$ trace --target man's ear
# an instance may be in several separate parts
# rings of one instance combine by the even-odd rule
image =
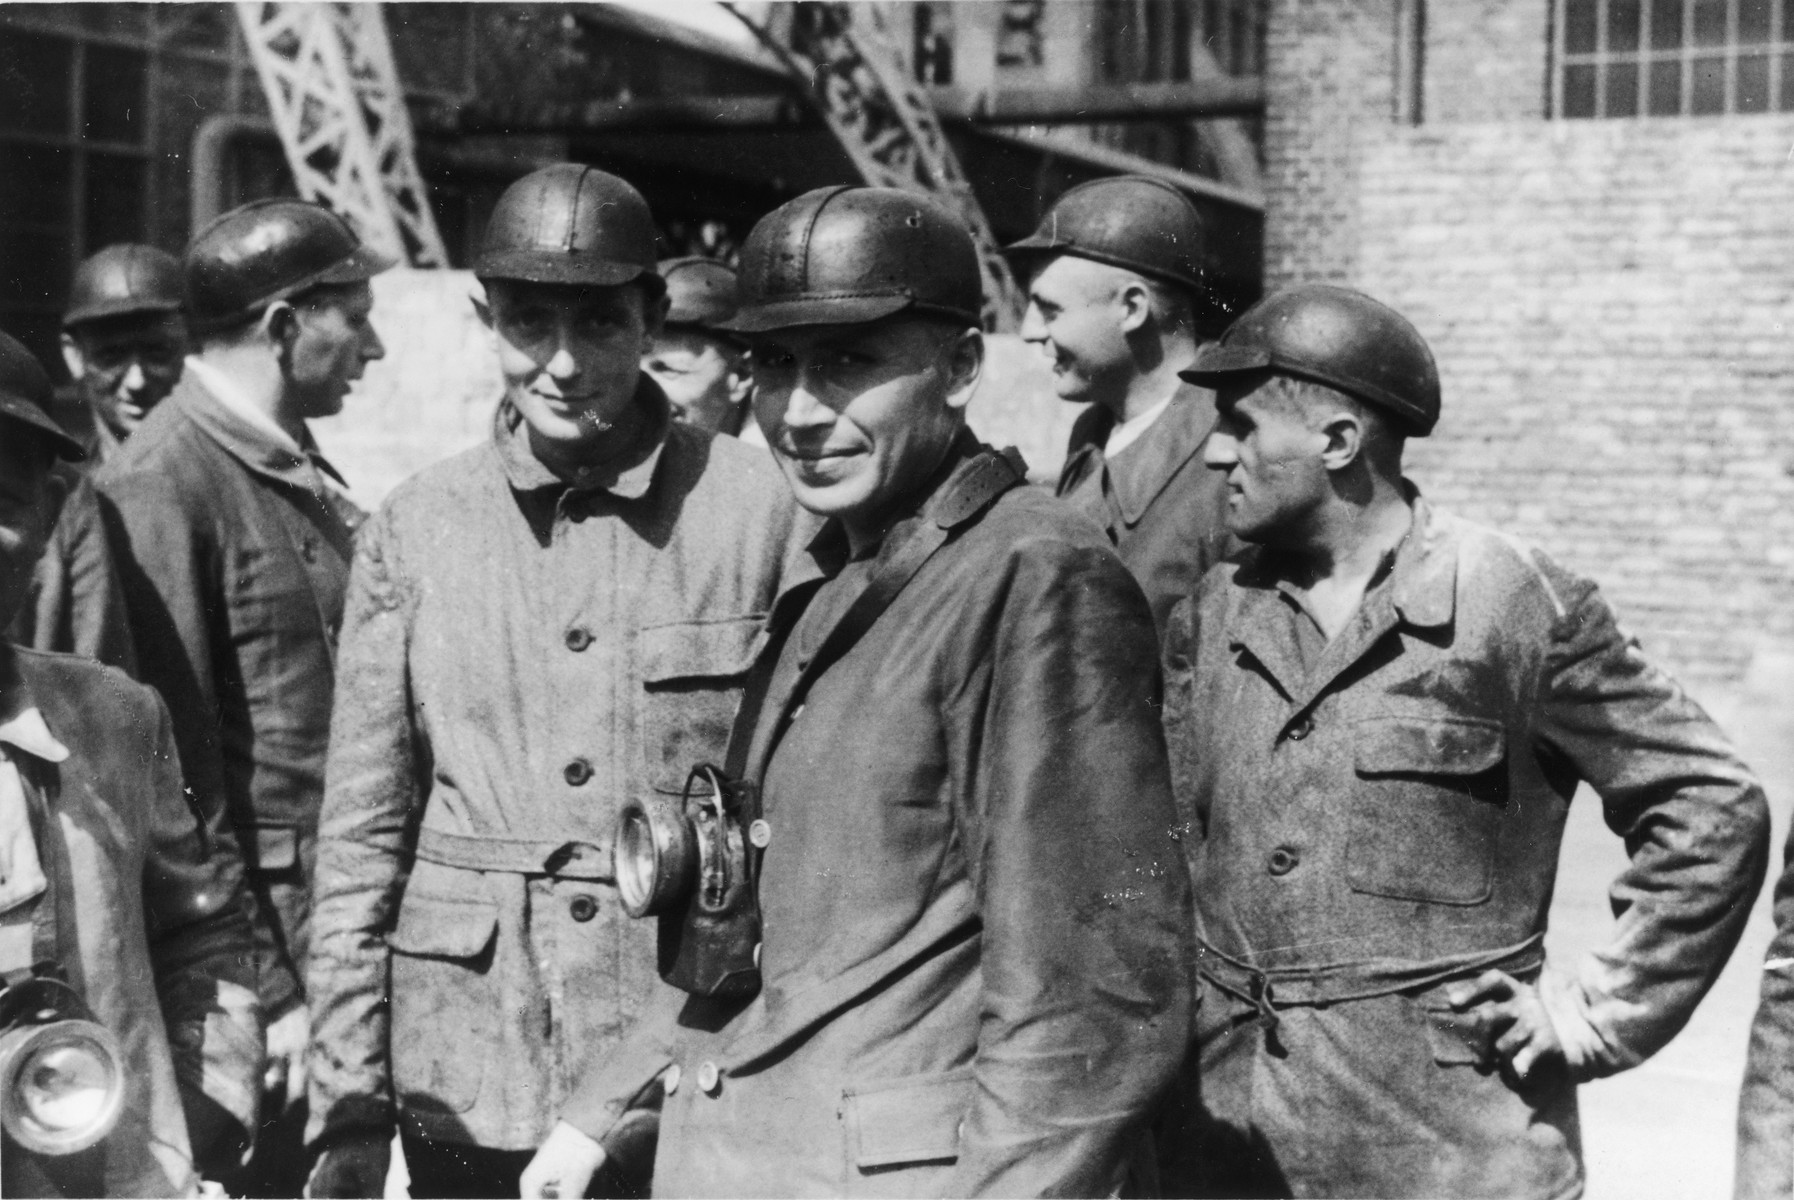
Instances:
[[[60,339],[62,357],[72,379],[79,381],[86,373],[85,357],[79,345],[70,333],[63,332]]]
[[[271,344],[284,351],[290,348],[291,341],[298,331],[299,325],[298,314],[292,305],[285,301],[274,301],[264,312],[258,323],[258,327]]]
[[[1131,334],[1146,326],[1153,316],[1153,302],[1151,292],[1143,280],[1136,278],[1123,283],[1119,288],[1116,297],[1116,302],[1121,314],[1120,329],[1124,335]]]
[[[1328,417],[1319,430],[1326,438],[1326,444],[1321,453],[1322,464],[1329,472],[1342,470],[1360,460],[1363,454],[1366,431],[1362,419],[1355,414],[1345,411],[1338,411]]]
[[[984,344],[982,330],[968,327],[954,334],[943,351],[946,355],[949,374],[947,404],[951,409],[964,409],[975,391],[981,375],[984,358]]]
[[[727,380],[728,391],[730,402],[739,407],[747,405],[751,402],[753,391],[753,380],[748,357],[745,352],[731,357]]]

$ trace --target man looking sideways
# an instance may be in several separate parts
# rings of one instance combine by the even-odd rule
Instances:
[[[660,385],[673,407],[675,417],[710,431],[740,437],[752,423],[748,402],[752,384],[740,338],[723,328],[737,310],[737,281],[735,272],[722,262],[695,256],[662,261],[657,268],[667,287],[667,314],[642,361],[642,369]]]
[[[730,755],[758,809],[747,829],[762,932],[752,954],[760,982],[752,997],[664,1000],[618,1053],[596,1062],[522,1180],[524,1196],[578,1196],[612,1147],[621,1117],[658,1087],[666,1094],[653,1190],[659,1195],[1106,1195],[1121,1184],[1128,1143],[1181,1056],[1188,1034],[1188,894],[1155,716],[1154,627],[1139,589],[1097,531],[1022,482],[1021,464],[976,442],[963,416],[981,369],[980,276],[970,234],[935,203],[892,189],[832,187],[809,192],[763,218],[744,246],[739,329],[752,344],[756,413],[799,504],[827,521],[774,615]]]
[[[312,1093],[313,1196],[382,1196],[393,1129],[399,1130],[415,1196],[508,1196],[576,1078],[608,1058],[657,984],[653,927],[624,917],[612,878],[611,834],[623,800],[679,791],[693,763],[720,756],[753,649],[787,561],[797,555],[796,512],[767,454],[674,420],[665,396],[639,366],[664,312],[651,215],[636,189],[609,173],[570,163],[543,168],[510,185],[494,210],[474,266],[505,386],[489,442],[407,480],[361,533],[350,591],[318,861],[310,989],[315,1011]],[[636,1163],[619,1162],[600,1189],[618,1195],[652,1159],[652,1114],[633,1123]]]
[[[1171,183],[1142,175],[1094,180],[1066,192],[1045,215],[1034,235],[1007,248],[1028,279],[1028,305],[1020,335],[1052,357],[1055,392],[1062,402],[1090,404],[1074,425],[1056,493],[1099,524],[1145,591],[1160,630],[1170,609],[1230,548],[1223,523],[1221,482],[1201,465],[1201,447],[1215,421],[1210,392],[1180,382],[1177,372],[1189,366],[1218,312],[1202,274],[1207,235],[1194,203]]]
[[[1205,461],[1228,484],[1228,528],[1251,546],[1174,609],[1165,640],[1165,718],[1175,784],[1188,821],[1203,994],[1197,1025],[1197,1078],[1184,1098],[1185,1136],[1161,1139],[1165,1194],[1568,1197],[1583,1189],[1576,1083],[1636,1066],[1681,1029],[1734,948],[1766,869],[1767,812],[1762,790],[1719,729],[1622,631],[1598,589],[1527,544],[1433,508],[1401,474],[1405,439],[1429,434],[1440,414],[1439,378],[1427,343],[1402,316],[1354,290],[1310,284],[1265,299],[1204,351],[1186,377],[1216,389],[1220,419]],[[1572,964],[1547,963],[1543,941],[1568,805],[1586,781],[1631,860],[1610,890],[1616,923],[1610,944]]]
[[[371,320],[371,276],[392,265],[362,245],[344,221],[317,204],[268,199],[225,213],[194,235],[183,262],[186,311],[197,347],[175,392],[148,415],[95,479],[118,526],[114,545],[143,680],[158,689],[169,707],[186,780],[204,808],[223,807],[242,852],[257,910],[257,975],[269,1036],[264,1123],[246,1173],[221,1180],[238,1194],[292,1196],[303,1184],[303,1065],[308,1026],[301,977],[309,930],[309,881],[331,712],[334,653],[354,529],[363,515],[336,486],[342,481],[318,450],[306,422],[338,413],[355,379],[385,351]]]

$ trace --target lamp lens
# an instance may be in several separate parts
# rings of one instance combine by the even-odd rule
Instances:
[[[76,1037],[50,1043],[37,1051],[19,1074],[20,1101],[29,1118],[50,1132],[78,1133],[103,1120],[117,1082],[113,1077],[110,1059],[94,1046]]]

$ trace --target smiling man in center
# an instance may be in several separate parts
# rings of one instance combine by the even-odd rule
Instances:
[[[891,189],[830,187],[800,196],[761,220],[744,246],[737,330],[751,343],[756,415],[800,505],[827,520],[778,602],[731,747],[730,769],[757,804],[744,818],[761,926],[754,994],[664,1005],[582,1083],[522,1182],[524,1196],[578,1195],[611,1148],[620,1117],[657,1086],[665,1091],[656,1195],[1105,1195],[1121,1184],[1134,1136],[1179,1061],[1188,1031],[1188,892],[1155,707],[1154,626],[1144,595],[1094,525],[1022,482],[1022,464],[977,442],[963,416],[982,367],[979,269],[969,233],[933,202]]]

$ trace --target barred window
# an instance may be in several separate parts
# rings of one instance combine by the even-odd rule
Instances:
[[[1607,118],[1794,111],[1794,0],[1555,0],[1551,112],[1563,118]]]

